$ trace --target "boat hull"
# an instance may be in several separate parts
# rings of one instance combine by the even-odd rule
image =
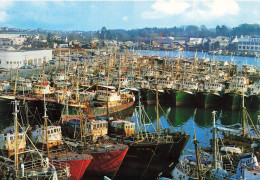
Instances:
[[[155,104],[156,102],[156,94],[153,90],[147,89],[142,89],[142,96],[144,97],[144,101],[149,105]]]
[[[128,148],[126,145],[122,145],[124,146],[122,150],[113,151],[103,152],[89,153],[92,157],[93,155],[93,159],[90,164],[86,171],[86,178],[88,174],[93,174],[101,176],[108,176],[112,177],[116,172],[119,168],[128,150]]]
[[[232,93],[227,93],[223,95],[223,103],[224,101],[223,107],[227,109],[234,110],[240,109],[242,104],[242,96],[240,94]]]
[[[107,107],[105,106],[101,107],[83,107],[83,113],[89,117],[89,118],[93,118],[97,116],[106,116],[107,114]],[[68,121],[75,118],[79,118],[80,116],[79,111],[81,108],[82,107],[73,106],[69,106],[69,108],[68,119],[65,111],[66,107],[65,105],[61,105],[61,109],[63,109],[62,114],[62,120],[64,121]],[[119,103],[114,105],[110,105],[108,109],[110,115],[124,110],[134,105],[134,101],[132,101],[130,102]]]
[[[174,106],[176,105],[176,96],[178,91],[173,89],[166,89],[163,94],[162,101],[162,103]]]
[[[182,151],[188,142],[189,136],[183,134],[178,137],[175,137],[173,142],[156,143],[142,142],[130,145],[127,153],[125,158],[122,163],[114,179],[151,179],[149,180],[157,179],[160,173],[165,174],[169,174],[174,168],[177,163]]]
[[[176,96],[176,106],[179,107],[193,107],[195,103],[195,96],[191,93],[190,93],[183,91],[179,91]]]
[[[74,155],[67,154],[69,155],[64,155],[60,160],[60,158],[56,156],[52,156],[49,158],[53,161],[62,162],[67,163],[70,167],[70,172],[71,176],[70,176],[69,180],[78,180],[82,179],[84,174],[86,170],[93,158],[93,157],[87,154],[72,154]]]
[[[256,110],[260,110],[260,95],[258,94],[256,95],[251,95],[246,98],[246,107],[249,109]]]
[[[197,93],[196,94],[196,98],[197,104],[198,106],[206,109],[211,108],[220,108],[221,106],[221,100],[222,100],[221,96],[218,95],[213,93],[207,92],[199,92]]]

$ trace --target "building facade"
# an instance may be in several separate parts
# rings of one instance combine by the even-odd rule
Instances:
[[[31,50],[29,51],[0,51],[0,67],[8,68],[19,68],[23,66],[29,65],[40,66],[44,63],[42,62],[47,62],[52,59],[52,50]]]
[[[260,38],[242,38],[244,37],[238,39],[238,50],[241,51],[257,52],[260,52]]]
[[[0,34],[0,45],[21,45],[26,41],[27,37],[27,35],[15,34]]]

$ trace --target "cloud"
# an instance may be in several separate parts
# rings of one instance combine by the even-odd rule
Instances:
[[[128,16],[123,16],[122,19],[124,21],[128,21]]]
[[[151,7],[152,10],[143,12],[140,16],[144,19],[159,19],[174,15],[182,14],[186,9],[190,7],[190,4],[187,2],[182,1],[178,0],[168,0],[170,1],[159,0],[152,4]]]
[[[238,3],[234,0],[225,0],[227,1],[219,0],[213,0],[211,1],[207,1],[197,2],[193,4],[192,9],[192,10],[186,13],[187,17],[194,19],[199,19],[197,18],[204,19],[209,19],[214,18],[223,17],[231,15],[237,15],[239,12],[239,8],[240,10]]]
[[[186,17],[187,18],[197,19],[198,18],[207,19],[219,17],[222,17],[230,15],[237,15],[239,12],[239,6],[236,0],[209,0],[193,1],[171,0],[167,1],[162,0],[154,2],[151,6],[151,10],[150,11],[146,11],[141,14],[142,19],[160,19],[175,15],[182,15]]]
[[[2,0],[0,4],[0,22],[6,22],[9,18],[9,14],[8,16],[7,9],[14,4],[12,3],[14,2],[6,0]]]
[[[0,22],[5,22],[7,20],[8,16],[6,12],[1,10],[0,11]]]

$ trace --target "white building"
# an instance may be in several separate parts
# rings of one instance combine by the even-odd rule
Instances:
[[[25,42],[27,38],[27,35],[15,34],[0,34],[0,45],[22,45],[24,41]]]
[[[189,43],[195,45],[202,44],[203,40],[203,38],[190,38]]]
[[[47,62],[52,59],[52,50],[32,50],[28,51],[0,51],[0,67],[9,68],[17,68],[21,67],[25,65],[32,65],[39,66],[43,64],[43,61]]]
[[[238,50],[241,51],[247,51],[256,52],[260,52],[260,38],[252,38],[246,37],[242,37],[238,39]]]

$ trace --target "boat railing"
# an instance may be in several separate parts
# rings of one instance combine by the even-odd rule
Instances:
[[[18,170],[19,177],[28,177],[32,176],[37,177],[48,177],[56,175],[60,178],[58,179],[65,179],[65,178],[70,176],[69,171],[70,168],[69,165],[63,162],[52,161],[46,160],[47,161],[39,160],[35,160],[37,161],[32,161],[26,162],[21,164],[21,167],[19,171]]]
[[[167,134],[163,134],[165,133],[160,134],[148,133],[141,133],[143,134],[139,134],[133,138],[135,142],[136,141],[144,140],[150,142],[163,142],[167,143],[175,141],[174,140],[172,136],[173,135]]]

